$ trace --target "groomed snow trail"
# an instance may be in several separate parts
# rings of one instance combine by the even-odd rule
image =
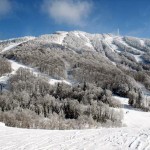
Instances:
[[[34,130],[24,129],[20,129],[1,126],[0,127],[0,149],[3,150],[77,150],[75,149],[82,150],[135,150],[133,149],[142,150],[149,150],[150,148],[149,142],[150,138],[150,129],[141,131],[135,130],[137,129],[127,128],[113,128],[105,129],[107,128],[97,129],[85,130],[63,131]]]

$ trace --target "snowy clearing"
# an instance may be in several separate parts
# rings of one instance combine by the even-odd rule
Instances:
[[[150,113],[144,112],[134,109],[128,105],[128,99],[114,96],[114,98],[120,100],[123,105],[123,111],[125,115],[123,123],[128,127],[116,128],[104,128],[84,130],[66,130],[62,131],[54,130],[46,130],[26,129],[22,129],[7,127],[3,125],[5,124],[0,124],[0,149],[3,150],[150,150]]]

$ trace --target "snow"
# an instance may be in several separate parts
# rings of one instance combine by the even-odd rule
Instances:
[[[134,128],[140,128],[138,129],[149,128],[150,126],[150,112],[144,112],[137,109],[135,109],[128,105],[128,98],[125,98],[114,96],[114,98],[119,99],[123,106],[124,116],[123,124],[124,123],[127,127]]]
[[[134,55],[135,60],[138,62],[142,62],[143,61],[141,57],[144,52],[141,51],[133,47],[132,47],[126,43],[123,39],[123,37],[115,37],[116,41],[117,40],[124,45],[130,48],[131,48],[136,51],[140,52],[140,55],[136,55],[132,54],[133,57]],[[144,41],[142,40],[140,40],[142,46],[143,44],[144,46]],[[118,52],[120,51],[115,50]]]
[[[0,122],[0,127],[5,127],[5,124]]]
[[[29,69],[32,70],[30,68],[26,66],[14,61],[15,60],[7,60],[11,63],[11,67],[13,71],[12,70],[12,74],[15,74],[18,69],[21,68]]]
[[[142,46],[145,46],[145,44],[144,40],[140,39],[140,42]]]
[[[14,75],[19,68],[23,68],[28,69],[34,74],[32,75],[38,76],[36,77],[40,76],[46,79],[47,79],[49,84],[54,85],[60,83],[62,83],[70,85],[72,84],[68,81],[65,80],[61,80],[53,79],[51,77],[43,73],[42,73],[35,69],[24,65],[14,61],[15,60],[8,60],[11,64],[12,72],[10,74],[6,74],[5,76],[0,77],[0,83],[8,84],[7,83],[8,79],[9,81],[10,76]]]
[[[8,84],[7,83],[7,82],[12,75],[14,75],[19,68],[24,68],[28,69],[32,71],[33,69],[24,65],[20,64],[19,63],[12,60],[8,60],[11,64],[12,72],[8,74],[4,74],[6,75],[0,77],[0,83]]]
[[[85,34],[87,33],[83,32],[80,31],[78,34],[84,38],[86,42],[87,41],[88,42],[84,44],[90,48],[94,49],[93,45],[92,45],[90,40]]]
[[[35,69],[30,67],[17,62],[13,60],[8,60],[11,64],[12,72],[3,76],[0,77],[0,83],[8,84],[7,83],[8,79],[9,81],[10,76],[14,75],[19,68],[23,68],[28,69],[36,76],[40,76],[46,78],[48,80],[49,84],[54,85],[58,83],[64,83],[70,85],[71,85],[71,83],[65,80],[59,80],[53,79],[49,76],[43,73],[42,73]],[[17,46],[21,44],[30,40],[32,40],[35,38],[33,37],[27,37],[26,36],[27,40],[19,43],[12,43],[1,51],[0,53],[2,53],[6,51],[11,50]],[[63,41],[63,37],[64,39],[67,34],[67,32],[60,32],[56,34],[61,34],[59,41],[60,42],[62,43]]]
[[[11,76],[16,73],[16,72],[20,67],[27,68],[26,66],[20,64],[15,62],[16,61],[8,60],[11,64],[12,72],[8,74],[6,74],[0,77],[0,83],[7,84],[8,79],[9,81],[10,76]],[[24,37],[28,40],[18,43],[12,43],[8,46],[3,49],[0,53],[2,53],[10,50],[21,44],[30,40],[33,40],[35,38],[33,37]]]
[[[78,37],[79,39],[80,37],[78,31],[74,31],[74,33],[73,31],[74,35]]]
[[[7,75],[3,75],[5,76],[1,76],[0,79],[0,83],[6,84],[9,78],[9,76]]]
[[[60,83],[64,83],[70,85],[71,85],[71,83],[65,80],[59,80],[53,79],[49,79],[49,83],[52,85],[54,85]]]
[[[51,34],[41,35],[38,39],[37,37],[36,41],[41,42],[41,41],[45,43],[53,43],[63,45],[64,38],[67,36],[68,32],[62,31],[58,31],[53,34]]]
[[[29,41],[35,39],[35,37],[25,37],[23,38],[27,39],[22,42],[16,43],[12,43],[8,46],[3,49],[1,53],[4,52],[5,52],[14,48],[21,44]]]
[[[29,129],[22,129],[10,127],[5,126],[4,123],[0,123],[0,150],[150,150],[150,112],[143,112],[128,105],[128,98],[119,97],[115,96],[113,97],[118,100],[122,103],[122,109],[124,116],[123,122],[124,126],[119,128],[104,128],[100,127],[96,129],[80,130],[51,130]],[[36,76],[41,76],[47,78],[49,83],[53,85],[59,83],[63,82],[70,85],[71,83],[65,80],[58,80],[54,79],[43,73],[41,73],[37,70],[14,61],[15,60],[9,60],[12,68],[12,72],[1,77],[0,78],[0,82],[7,83],[7,81],[11,75],[15,74],[20,67],[29,69]],[[110,35],[105,35],[105,42],[110,46],[113,51],[116,49],[112,43],[114,37],[108,36]],[[139,85],[145,95],[149,95],[149,92],[141,85]],[[13,48],[18,45],[13,44],[6,48],[2,52],[7,50],[11,50]],[[58,43],[63,43],[63,38],[65,38],[65,34],[61,33],[62,35]],[[140,56],[137,56],[136,60],[140,62]],[[75,34],[79,35],[76,31]],[[126,44],[123,40],[122,43]],[[68,68],[69,70],[69,65]]]
[[[84,130],[51,130],[29,129],[23,129],[8,127],[4,126],[4,124],[0,124],[0,149],[3,150],[50,150],[106,150],[150,150],[150,113],[137,110],[133,108],[128,105],[128,99],[116,96],[113,98],[120,100],[123,106],[124,118],[123,123],[127,126],[119,128],[104,128]]]
[[[14,43],[8,46],[9,47],[4,48],[2,52],[8,51],[9,50],[21,44],[19,43]]]
[[[111,52],[117,51],[118,47],[117,46],[113,44],[113,40],[117,37],[116,36],[112,36],[108,34],[104,34],[106,35],[102,35],[104,36],[104,40],[102,41],[113,51]]]
[[[1,40],[0,42],[8,42],[9,41],[10,42],[16,40],[32,40],[36,38],[33,36],[25,36],[23,37],[13,38],[6,40]]]
[[[133,55],[137,62],[142,62],[143,61],[141,57],[143,55]]]
[[[139,82],[135,82],[138,84],[135,86],[139,87],[143,94],[143,95],[148,96],[150,96],[150,91],[146,89],[144,85]]]
[[[123,40],[123,37],[117,37],[116,40],[117,40],[123,44],[124,45],[131,48],[136,51],[140,52],[141,54],[145,53],[141,51],[133,47],[132,47]]]
[[[57,41],[54,41],[59,44],[63,44],[63,41],[66,36],[67,36],[68,32],[58,31],[60,32],[56,32],[59,34]]]
[[[111,63],[115,66],[116,66],[116,63],[112,61]]]
[[[91,43],[86,43],[85,45],[93,49],[93,47]]]
[[[53,79],[49,76],[43,73],[42,73],[35,69],[24,65],[14,61],[15,60],[8,60],[11,64],[11,66],[13,70],[11,74],[15,74],[18,69],[21,68],[29,69],[35,76],[40,76],[48,80],[48,82],[52,85],[54,85],[58,83],[64,83],[70,85],[71,85],[71,83],[65,80],[59,80]]]

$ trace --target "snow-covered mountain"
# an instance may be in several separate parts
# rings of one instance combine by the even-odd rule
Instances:
[[[21,52],[17,55],[23,55],[23,53],[27,53],[32,51],[34,49],[44,49],[46,54],[46,50],[54,52],[51,54],[54,55],[53,53],[61,53],[66,50],[74,53],[75,54],[86,55],[90,54],[96,55],[102,57],[97,59],[103,59],[103,63],[105,63],[118,69],[124,72],[128,71],[130,72],[141,71],[143,70],[147,72],[150,68],[149,64],[150,62],[150,39],[142,39],[134,37],[125,37],[116,35],[108,34],[92,34],[80,31],[74,31],[68,32],[62,31],[58,31],[52,34],[43,35],[39,37],[25,37],[0,41],[0,47],[1,55],[10,59],[15,59],[15,61],[20,61],[15,63],[21,63],[20,66],[27,68],[31,68],[32,71],[39,67],[37,64],[33,66],[30,64],[33,62],[26,62],[26,60],[22,60],[25,58],[20,58],[14,55],[15,52]],[[73,71],[72,66],[72,62],[68,62],[67,58],[63,59],[61,55],[58,59],[64,62],[65,71],[62,72],[61,75],[57,75],[57,79],[62,80],[69,83],[76,83],[76,79],[67,74]],[[144,92],[149,96],[149,92],[144,88],[150,88],[144,81],[144,86],[136,82],[136,86],[138,86]],[[0,82],[4,82],[2,81],[8,78],[4,76],[5,77],[1,77]],[[61,52],[55,51],[55,49],[57,50],[61,49]],[[126,73],[128,75],[132,77],[133,76]],[[53,84],[56,81],[52,81]],[[54,77],[50,77],[51,79]],[[39,55],[41,54],[36,54]],[[46,73],[48,72],[43,72]]]
[[[58,31],[57,33],[51,34],[43,35],[39,37],[25,37],[13,39],[8,40],[0,41],[0,49],[4,51],[11,48],[15,47],[20,44],[32,41],[32,43],[49,44],[54,43],[52,44],[57,44],[72,48],[73,50],[77,52],[81,51],[100,52],[106,56],[113,62],[122,61],[119,59],[111,57],[111,55],[118,57],[119,57],[119,55],[123,54],[128,58],[133,59],[132,61],[139,63],[140,62],[145,62],[149,63],[148,56],[146,58],[146,54],[149,54],[150,48],[149,49],[150,44],[150,40],[148,39],[142,39],[134,37],[126,37],[109,34],[90,34],[85,32],[79,31],[74,31],[68,32],[62,31]]]
[[[150,44],[150,40],[146,39],[142,39],[133,37],[128,37],[118,36],[110,34],[90,34],[85,32],[79,31],[66,32],[60,31],[62,32],[57,32],[53,34],[46,35],[42,35],[34,40],[40,43],[54,43],[62,45],[69,47],[78,52],[79,51],[83,51],[100,52],[104,54],[110,59],[113,59],[110,61],[122,61],[120,60],[112,57],[109,55],[114,55],[114,57],[120,57],[117,55],[123,54],[131,59],[136,62],[149,62],[147,57],[144,56],[149,53],[150,47],[149,49]]]
[[[109,34],[92,34],[80,31],[71,31],[69,32],[59,31],[52,34],[42,35],[38,37],[25,37],[0,41],[0,98],[0,121],[5,123],[8,126],[27,128],[61,129],[98,128],[100,129],[65,131],[51,131],[19,129],[7,127],[0,124],[0,149],[101,149],[115,150],[120,149],[128,150],[127,149],[150,150],[150,132],[149,128],[150,124],[149,120],[150,114],[142,111],[150,111],[150,40],[126,36],[127,37]],[[116,126],[121,128],[99,128],[105,125],[113,127]],[[9,137],[11,138],[10,142],[5,144]],[[48,137],[55,134],[52,138]],[[24,138],[20,138],[24,135]]]
[[[27,65],[32,70],[36,70],[35,67],[38,68],[40,67],[36,64],[33,66],[30,64],[33,62],[26,62],[26,60],[22,60],[25,58],[18,58],[21,56],[14,56],[15,52],[20,53],[17,55],[22,55],[29,52],[31,53],[33,49],[41,49],[45,50],[45,54],[47,51],[52,51],[52,55],[54,55],[53,53],[61,53],[62,56],[62,51],[70,51],[70,53],[78,54],[83,55],[93,54],[101,57],[95,59],[100,59],[105,63],[118,69],[124,72],[129,71],[129,72],[142,71],[149,72],[150,68],[149,64],[150,62],[150,39],[142,39],[134,37],[125,37],[116,35],[108,34],[92,34],[80,31],[74,31],[68,32],[62,31],[58,31],[52,34],[43,35],[39,37],[25,37],[0,41],[0,46],[1,56],[9,58],[20,62],[15,63],[22,63],[19,65],[24,65],[25,69]],[[61,56],[57,59],[61,59],[64,63],[65,71],[61,75],[57,75],[57,78],[62,80],[66,79],[68,83],[74,83],[76,82],[71,75],[68,76],[67,72],[73,72],[72,66],[72,62],[68,62],[66,58],[65,59]],[[148,85],[144,81],[144,86],[141,86],[138,81],[136,85],[137,86],[145,91],[145,86],[149,89]],[[57,50],[61,49],[61,52],[55,51],[55,49]],[[6,78],[2,77],[0,81]],[[150,92],[146,92],[147,96]],[[127,75],[132,76],[127,73]],[[39,55],[41,54],[36,54]],[[43,72],[46,73],[48,72]],[[52,78],[54,77],[49,77]]]
[[[82,55],[86,53],[87,55],[90,54],[98,55],[103,58],[105,63],[110,63],[116,67],[120,66],[123,68],[122,69],[131,71],[149,70],[150,54],[150,40],[148,39],[142,39],[134,37],[128,37],[118,36],[110,34],[90,34],[85,32],[79,31],[63,32],[65,31],[58,31],[53,34],[41,35],[43,36],[37,37],[26,37],[1,41],[0,43],[0,47],[1,55],[5,55],[10,58],[10,54],[11,55],[11,59],[17,59],[12,56],[12,53],[20,51],[19,55],[28,52],[32,51],[34,49],[45,49],[45,54],[47,49],[48,51],[52,50],[59,49],[72,52],[76,54],[80,54]],[[66,68],[67,67],[73,64],[68,63],[66,60],[61,58],[65,66],[67,64]],[[18,58],[21,64],[23,61]],[[24,65],[29,65],[26,61]]]

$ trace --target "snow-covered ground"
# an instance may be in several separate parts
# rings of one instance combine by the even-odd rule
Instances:
[[[128,98],[123,98],[114,96],[114,98],[119,99],[123,105],[124,117],[123,123],[128,127],[133,128],[140,128],[138,129],[142,128],[140,129],[146,128],[150,128],[150,112],[145,112],[135,109],[128,105]]]
[[[127,126],[119,128],[104,128],[84,130],[67,130],[62,131],[54,130],[45,130],[27,129],[23,129],[8,127],[4,126],[4,124],[0,123],[0,149],[3,150],[150,150],[150,113],[144,112],[131,108],[128,104],[128,98],[113,97],[119,100],[123,103],[124,118],[123,122]]]

